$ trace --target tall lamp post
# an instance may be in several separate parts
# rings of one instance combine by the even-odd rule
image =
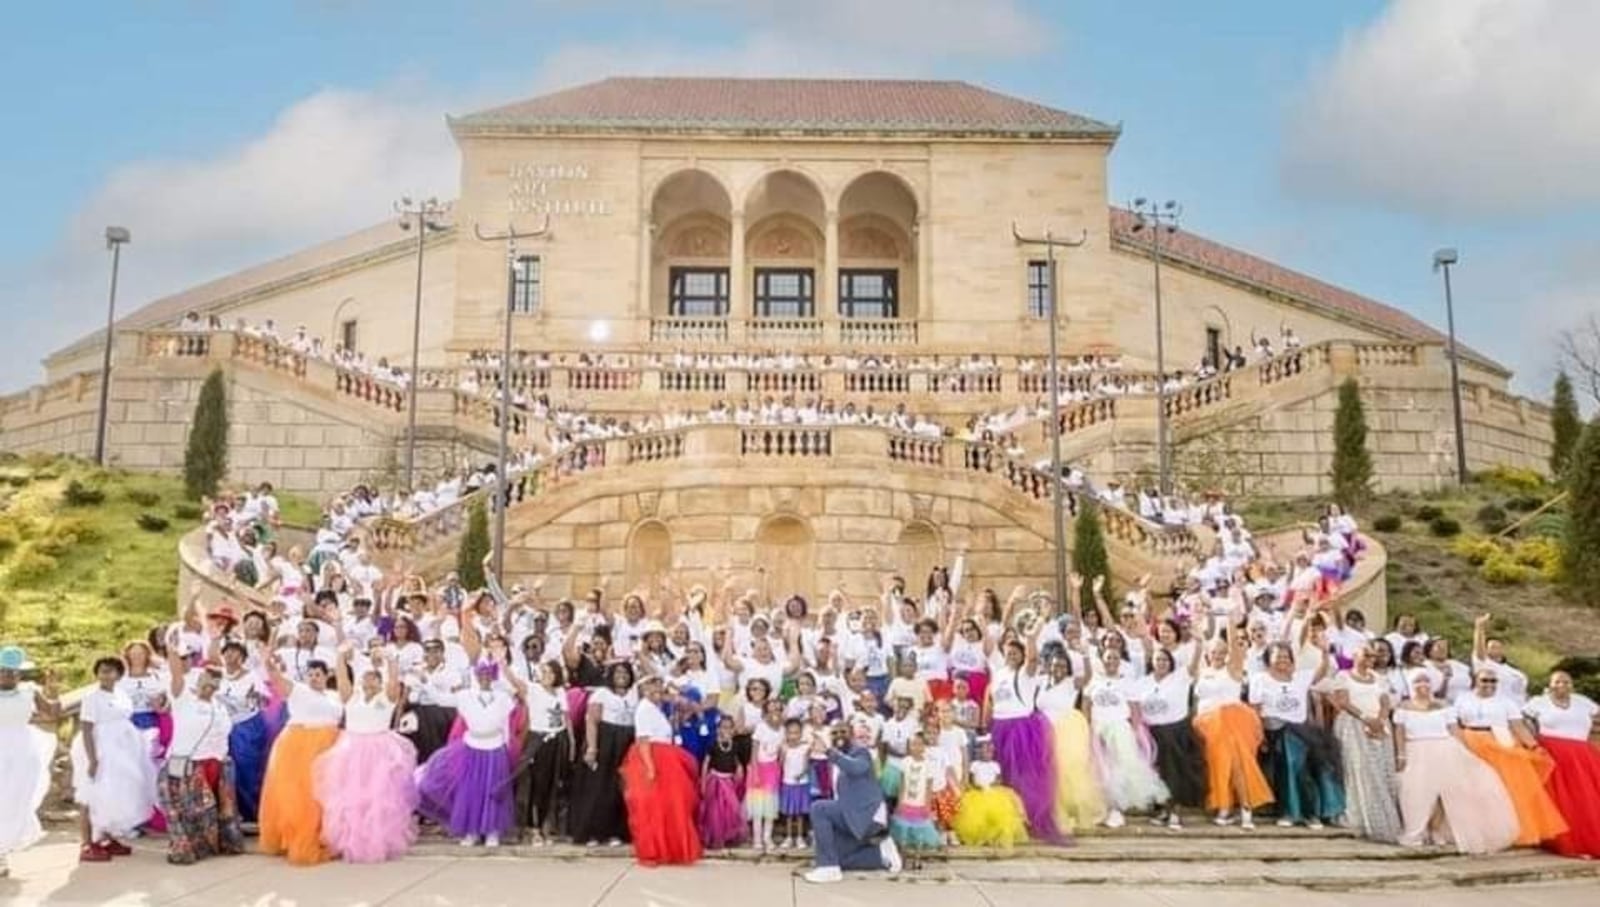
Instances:
[[[415,226],[417,238],[416,255],[416,273],[411,354],[411,367],[405,473],[405,485],[407,492],[414,491],[418,391],[419,385],[420,329],[422,314],[423,263],[426,239],[430,233],[447,229],[443,219],[449,207],[432,197],[416,203],[409,197],[404,197],[393,207],[400,216],[399,228],[409,231]]]
[[[1075,240],[1056,239],[1048,229],[1042,237],[1023,236],[1013,222],[1012,229],[1014,238],[1018,244],[1041,245],[1046,249],[1048,283],[1045,310],[1049,348],[1048,385],[1051,404],[1047,423],[1050,435],[1052,468],[1051,491],[1054,542],[1055,594],[1058,605],[1067,601],[1067,566],[1064,521],[1064,498],[1060,438],[1060,375],[1058,345],[1058,290],[1055,257],[1056,248],[1075,248],[1084,245],[1088,236],[1085,231]]]
[[[1130,210],[1136,219],[1131,231],[1135,233],[1149,231],[1154,271],[1154,291],[1157,388],[1157,449],[1159,490],[1164,497],[1172,493],[1170,440],[1166,400],[1166,374],[1164,348],[1164,328],[1161,283],[1161,240],[1163,233],[1176,233],[1183,208],[1170,199],[1159,203],[1140,197],[1133,200]]]
[[[131,241],[131,232],[124,227],[108,226],[105,231],[106,246],[112,253],[112,262],[102,367],[101,372],[94,458],[97,465],[105,466],[110,378],[114,340],[115,306],[119,271],[121,246]]]
[[[1459,358],[1454,321],[1450,268],[1460,260],[1457,250],[1453,248],[1441,248],[1434,253],[1433,264],[1435,272],[1442,272],[1447,314],[1448,342],[1448,354],[1451,372],[1451,384],[1458,479],[1463,486],[1469,482],[1464,431],[1463,409],[1459,371]]]
[[[486,233],[479,224],[474,224],[474,233],[479,240],[485,242],[505,242],[507,258],[507,290],[503,309],[504,323],[501,357],[499,423],[499,441],[496,480],[496,505],[493,544],[493,569],[495,577],[505,577],[504,565],[506,514],[509,504],[509,483],[508,479],[509,449],[510,366],[512,347],[512,334],[518,240],[548,236],[549,219],[547,214],[539,228],[529,231],[519,231],[510,223],[504,232]]]

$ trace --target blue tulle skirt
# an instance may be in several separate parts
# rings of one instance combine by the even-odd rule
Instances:
[[[234,725],[229,736],[229,754],[234,765],[236,797],[241,821],[252,823],[258,821],[261,799],[272,735],[265,716],[259,713]]]

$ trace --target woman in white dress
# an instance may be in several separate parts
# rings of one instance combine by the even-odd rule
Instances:
[[[37,720],[55,721],[60,715],[53,674],[46,672],[43,687],[21,681],[22,672],[30,667],[21,647],[8,646],[0,649],[0,802],[7,805],[0,813],[0,879],[9,876],[8,857],[38,841],[43,835],[37,812],[50,786],[50,768],[56,745],[55,737],[32,724]]]
[[[128,856],[133,852],[117,838],[130,836],[150,818],[156,803],[156,771],[146,736],[132,721],[134,707],[129,695],[117,688],[125,673],[122,661],[115,657],[102,657],[94,663],[97,685],[80,702],[79,730],[72,747],[74,801],[79,805],[81,834],[80,862],[107,862],[115,856]]]

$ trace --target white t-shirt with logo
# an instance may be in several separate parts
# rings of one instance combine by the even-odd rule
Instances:
[[[1295,672],[1289,680],[1283,681],[1265,672],[1253,675],[1250,679],[1249,702],[1259,707],[1263,718],[1298,724],[1307,721],[1309,713],[1309,693],[1315,673],[1312,669],[1303,669]]]

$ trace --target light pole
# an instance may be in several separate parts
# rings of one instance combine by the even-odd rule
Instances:
[[[1136,197],[1129,208],[1136,219],[1131,232],[1138,233],[1149,229],[1154,270],[1154,293],[1157,387],[1157,446],[1159,490],[1163,497],[1171,494],[1171,455],[1165,384],[1167,380],[1165,365],[1163,307],[1161,287],[1161,239],[1163,232],[1170,234],[1176,232],[1183,209],[1175,201],[1169,200],[1159,203]]]
[[[405,486],[408,493],[414,490],[417,407],[419,383],[420,331],[422,312],[422,292],[424,249],[428,233],[442,231],[447,228],[442,218],[448,211],[448,206],[431,197],[415,204],[410,197],[404,197],[393,206],[401,218],[399,224],[402,230],[412,230],[414,220],[417,236],[416,267],[410,385],[409,393],[405,475]]]
[[[108,226],[105,231],[106,246],[112,253],[112,265],[108,303],[108,308],[100,383],[94,459],[97,465],[105,466],[109,397],[109,388],[114,338],[115,306],[120,260],[120,249],[122,245],[131,242],[131,234],[128,229],[116,226]]]
[[[1048,383],[1050,398],[1048,425],[1051,445],[1052,475],[1051,479],[1055,581],[1055,602],[1063,608],[1068,595],[1064,515],[1065,490],[1062,473],[1060,437],[1060,376],[1058,346],[1058,291],[1055,258],[1055,248],[1074,248],[1084,245],[1088,236],[1084,231],[1077,240],[1056,239],[1048,229],[1042,237],[1024,237],[1013,222],[1012,229],[1014,239],[1020,244],[1043,245],[1046,251],[1048,284],[1045,309],[1049,350]]]
[[[1451,384],[1458,479],[1461,485],[1465,486],[1469,480],[1464,432],[1463,408],[1459,374],[1459,355],[1454,324],[1452,291],[1450,269],[1460,258],[1455,248],[1441,248],[1434,253],[1433,264],[1435,272],[1442,271],[1447,312],[1448,350],[1451,372]]]
[[[509,461],[510,373],[515,295],[517,241],[548,235],[549,218],[547,214],[538,229],[520,232],[510,223],[504,232],[485,233],[479,224],[474,224],[474,233],[479,240],[485,242],[505,242],[507,257],[507,291],[503,309],[504,321],[500,379],[499,438],[496,485],[496,504],[493,546],[493,573],[498,578],[504,578],[505,525],[509,501],[508,465]]]

